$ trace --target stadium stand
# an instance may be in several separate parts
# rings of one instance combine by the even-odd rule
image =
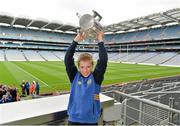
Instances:
[[[52,52],[46,51],[39,51],[39,55],[40,53],[42,57],[43,56],[47,61],[59,61],[59,57],[58,59]]]
[[[137,57],[136,58],[131,60],[131,62],[140,63],[144,62],[149,59],[150,59],[155,56],[159,54],[154,52],[149,52],[147,53],[143,53],[141,56]]]
[[[178,53],[176,56],[172,57],[173,58],[167,61],[168,62],[163,63],[163,65],[174,65],[179,66],[180,64],[180,55]]]
[[[4,50],[0,50],[0,61],[4,61]]]
[[[61,34],[52,32],[44,31],[43,32],[38,30],[32,30],[34,29],[28,30],[21,28],[13,27],[13,28],[5,26],[1,26],[1,31],[3,31],[0,35],[1,38],[12,39],[12,38],[18,40],[27,40],[34,41],[32,40],[39,41],[43,41],[60,42],[71,42],[72,38],[73,40],[73,35]]]
[[[21,51],[17,50],[9,50],[11,49],[5,51],[5,52],[7,60],[8,61],[26,61],[26,60],[22,54]]]
[[[109,53],[109,61],[124,62],[137,63],[148,64],[161,65],[180,66],[176,61],[178,61],[179,37],[179,33],[180,25],[171,25],[173,26],[168,26],[157,28],[153,28],[145,30],[140,30],[132,32],[112,34],[110,35],[106,35],[106,46]],[[6,49],[4,58],[7,58],[4,60],[15,61],[23,61],[27,60],[34,61],[36,60],[41,61],[58,61],[63,58],[64,51],[66,50],[73,38],[75,34],[67,34],[51,33],[48,31],[41,31],[28,29],[28,30],[21,28],[13,27],[1,26],[1,31],[4,31],[0,35],[2,39],[1,44],[2,49]],[[77,51],[86,51],[95,52],[98,50],[96,44],[80,44]],[[9,54],[13,49],[17,49],[18,47],[21,52],[15,51],[11,54],[17,55],[15,59],[13,59],[14,57]],[[38,53],[34,53],[34,58],[28,57],[34,52],[40,52]],[[98,59],[96,53],[92,53],[95,55],[94,59]],[[26,54],[27,50],[29,50],[30,54]],[[43,50],[42,54],[39,50]],[[49,52],[53,52],[52,56]],[[11,51],[8,51],[9,48]],[[108,42],[110,39],[110,43]],[[161,58],[161,60],[158,59]]]
[[[145,80],[141,82],[136,82],[126,85],[117,85],[118,88],[116,88],[116,84],[108,88],[109,92],[105,88],[104,94],[114,98],[117,102],[114,107],[110,108],[110,110],[109,109],[105,110],[106,115],[105,119],[109,120],[109,118],[110,118],[115,121],[116,118],[116,124],[131,125],[135,125],[139,124],[144,125],[164,125],[168,124],[175,125],[179,125],[180,123],[180,117],[179,119],[180,110],[179,106],[180,102],[179,100],[180,78],[179,76],[175,76],[177,77],[162,78],[158,80],[157,79],[153,80]],[[119,110],[119,113],[114,116],[114,118],[110,117],[109,113],[116,110],[114,109]],[[112,124],[108,122],[107,124]],[[170,115],[168,114],[171,113]]]
[[[25,50],[23,51],[29,62],[30,61],[45,61],[45,59],[43,59],[40,55],[38,51],[29,50]]]
[[[156,64],[160,64],[170,59],[170,58],[176,56],[174,55],[178,55],[176,53],[166,52],[168,53],[164,52],[166,53],[159,53],[155,56],[151,58],[150,59],[143,62],[143,63]]]
[[[58,52],[60,51],[56,52],[58,51],[55,52],[54,50],[53,54],[61,60],[64,60],[65,52]]]

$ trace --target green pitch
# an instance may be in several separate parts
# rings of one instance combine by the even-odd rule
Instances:
[[[52,92],[64,90],[69,90],[70,86],[70,84],[67,76],[65,71],[64,62],[0,62],[0,83],[17,87],[18,87],[20,91],[20,84],[22,80],[27,80],[31,82],[35,80],[35,81],[39,81],[41,85],[41,93],[50,92]],[[140,80],[145,79],[156,78],[160,77],[171,76],[180,74],[180,68],[171,67],[153,66],[141,65],[131,64],[109,63],[107,69],[103,83],[103,85],[110,84],[126,82]]]

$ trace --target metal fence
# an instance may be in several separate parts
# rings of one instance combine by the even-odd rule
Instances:
[[[121,110],[121,119],[116,122],[116,124],[125,125],[180,125],[180,111],[176,109],[173,108],[173,103],[174,105],[173,99],[170,98],[169,101],[169,106],[147,99],[141,98],[137,96],[134,96],[120,92],[121,91],[114,91],[114,93],[119,95],[125,97],[125,98],[122,103]]]

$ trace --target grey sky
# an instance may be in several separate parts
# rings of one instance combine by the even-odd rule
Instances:
[[[164,11],[175,8],[179,8],[180,6],[180,0],[0,0],[0,13],[2,12],[7,13],[13,16],[22,16],[35,19],[39,18],[40,19],[45,19],[49,21],[57,21],[63,23],[68,23],[76,25],[78,25],[78,17],[76,16],[76,12],[79,12],[81,14],[87,13],[91,14],[93,9],[100,13],[101,14],[103,18],[101,22],[104,25],[108,25],[113,23],[117,23],[121,21],[127,20],[138,17],[143,16],[145,16],[149,14],[156,13]]]

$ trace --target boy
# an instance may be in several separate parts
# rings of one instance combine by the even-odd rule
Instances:
[[[68,49],[65,56],[65,60],[66,71],[68,75],[69,79],[71,83],[71,90],[68,107],[68,124],[71,125],[96,125],[98,124],[98,120],[100,116],[100,102],[99,95],[101,87],[101,84],[104,78],[104,74],[106,70],[108,57],[107,54],[103,41],[104,33],[100,31],[97,35],[98,44],[99,50],[99,58],[97,62],[97,64],[94,70],[95,71],[92,71],[93,67],[93,60],[91,55],[87,53],[83,53],[79,55],[78,62],[78,70],[76,66],[75,67],[73,56],[75,52],[75,49],[79,42],[85,39],[85,36],[82,34],[78,34],[75,38],[71,45]]]

